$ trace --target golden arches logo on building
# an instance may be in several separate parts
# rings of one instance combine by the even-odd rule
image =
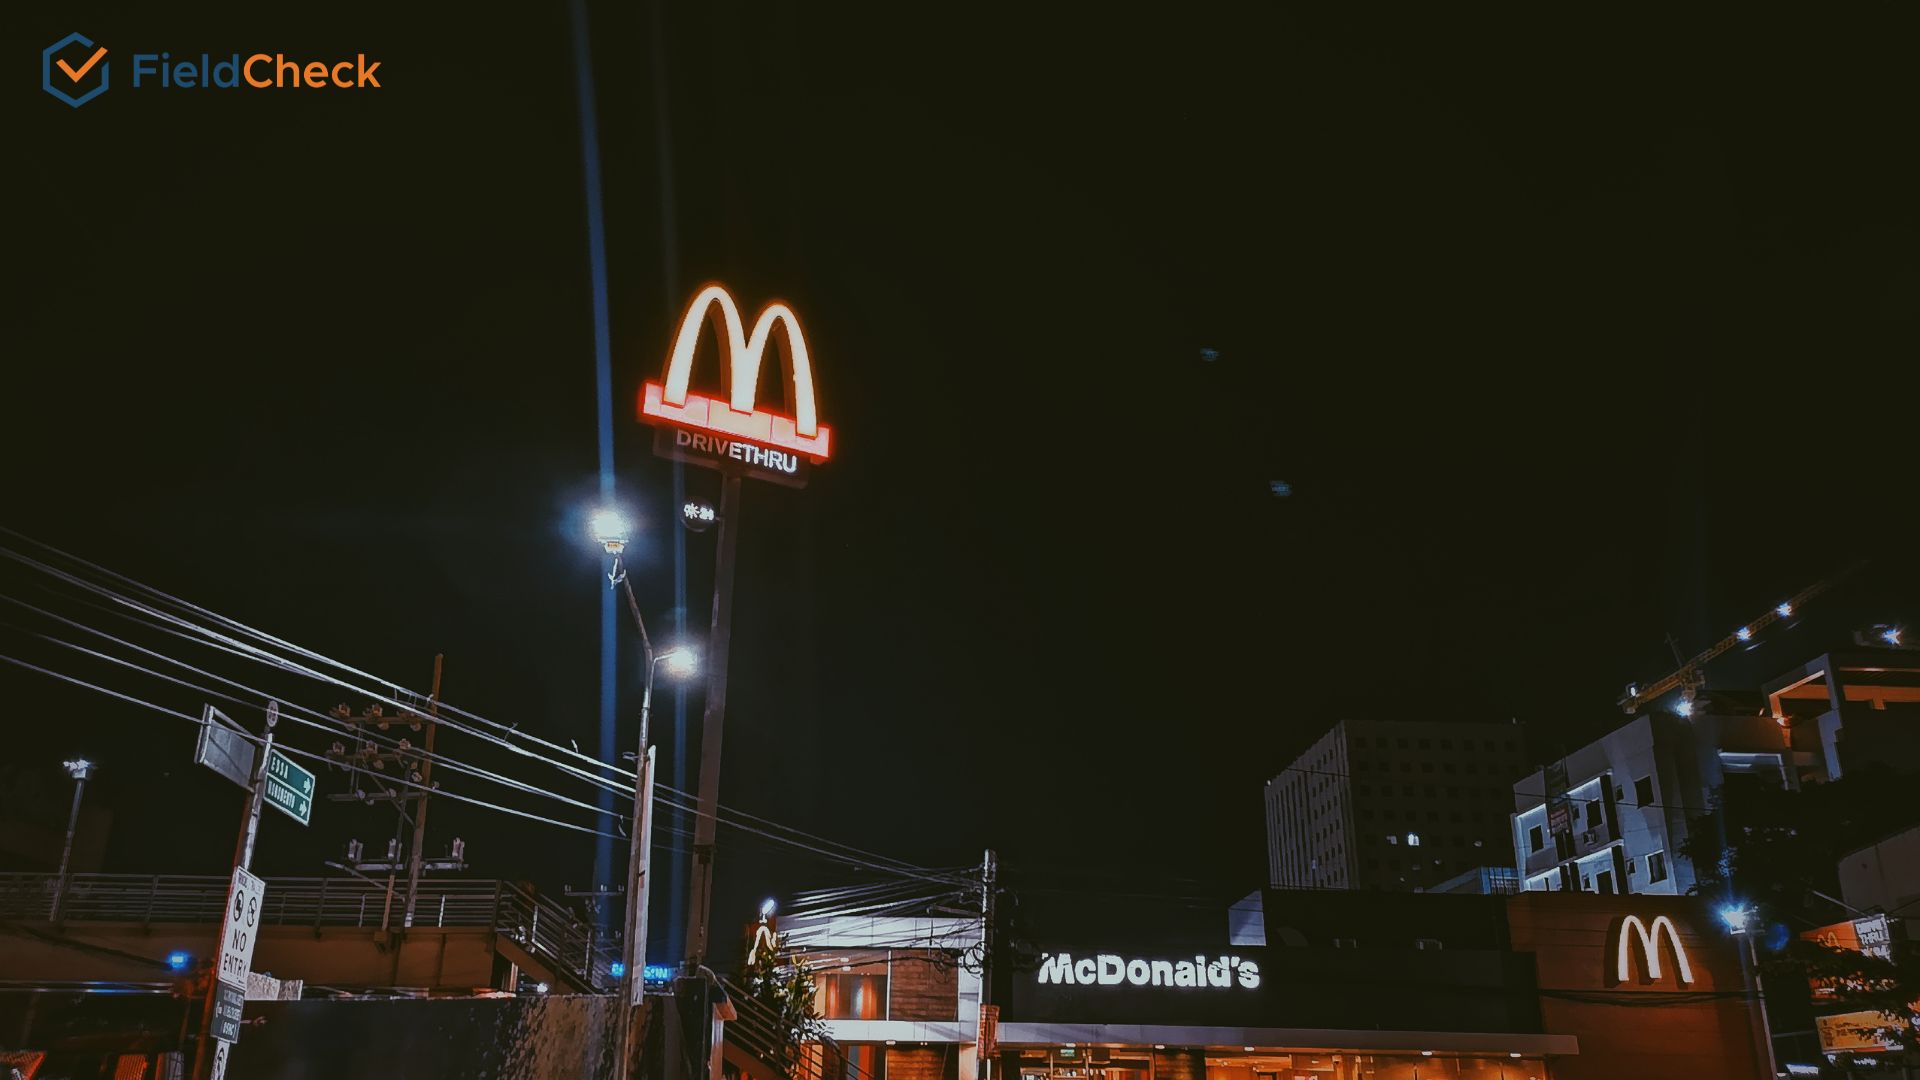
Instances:
[[[724,286],[714,283],[699,290],[682,316],[665,369],[663,383],[647,382],[641,390],[640,416],[802,455],[818,462],[830,455],[831,430],[819,422],[810,355],[797,315],[785,303],[773,301],[761,308],[749,333],[734,300]],[[727,399],[690,392],[689,385],[703,319],[712,326],[725,354]],[[756,408],[757,383],[769,344],[775,345],[789,381],[793,411],[792,417]]]
[[[1616,983],[1626,983],[1632,980],[1631,946],[1637,939],[1644,959],[1646,973],[1650,981],[1661,980],[1663,972],[1659,944],[1663,935],[1672,948],[1676,964],[1676,978],[1681,985],[1691,985],[1694,979],[1689,960],[1675,925],[1669,916],[1663,914],[1654,918],[1650,924],[1644,922],[1636,915],[1628,915],[1621,922],[1617,932],[1615,979]]]

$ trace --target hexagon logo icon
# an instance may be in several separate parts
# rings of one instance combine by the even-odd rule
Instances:
[[[110,83],[106,47],[96,47],[93,41],[76,32],[70,34],[43,50],[43,87],[49,94],[76,109],[105,91]],[[76,44],[82,48],[73,49]]]

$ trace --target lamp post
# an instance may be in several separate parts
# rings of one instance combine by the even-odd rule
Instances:
[[[49,922],[60,923],[68,890],[70,862],[75,839],[85,784],[95,765],[83,757],[62,762],[75,782],[74,795],[60,861],[54,897],[51,906]]]
[[[615,1079],[624,1080],[630,1075],[632,1018],[643,988],[648,890],[647,866],[650,852],[653,752],[649,744],[651,700],[657,667],[664,663],[672,676],[690,675],[696,667],[692,651],[682,646],[656,655],[622,559],[630,533],[624,518],[613,510],[595,513],[591,525],[594,538],[614,560],[608,575],[610,588],[622,588],[642,644],[644,679],[636,760],[636,782],[626,890],[628,922],[624,929],[618,1006],[615,1018]]]
[[[1718,909],[1720,916],[1730,933],[1741,941],[1741,962],[1751,1011],[1757,1014],[1759,1034],[1764,1048],[1765,1075],[1770,1078],[1778,1075],[1770,1024],[1765,1007],[1764,992],[1754,938],[1761,925],[1754,910],[1746,905],[1729,904]]]

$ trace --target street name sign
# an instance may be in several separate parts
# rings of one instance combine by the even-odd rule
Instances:
[[[194,756],[194,762],[206,765],[217,773],[244,788],[250,787],[257,750],[253,737],[233,721],[211,705],[204,705]]]
[[[296,764],[277,748],[272,748],[268,755],[263,796],[266,803],[280,810],[304,826],[309,824],[317,780],[314,773]]]

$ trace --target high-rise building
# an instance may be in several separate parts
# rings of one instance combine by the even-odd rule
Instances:
[[[1265,786],[1270,883],[1276,887],[1415,891],[1433,888],[1476,866],[1512,866],[1511,822],[1513,781],[1530,767],[1520,728],[1508,723],[1349,719],[1338,723]]]
[[[1841,779],[1849,770],[1876,763],[1907,769],[1920,753],[1920,651],[1887,647],[1821,655],[1763,684],[1759,694],[1719,691],[1666,701],[1607,734],[1552,761],[1514,784],[1514,865],[1528,891],[1687,894],[1696,884],[1696,870],[1682,853],[1696,820],[1708,814],[1722,785],[1738,782],[1794,788]]]

